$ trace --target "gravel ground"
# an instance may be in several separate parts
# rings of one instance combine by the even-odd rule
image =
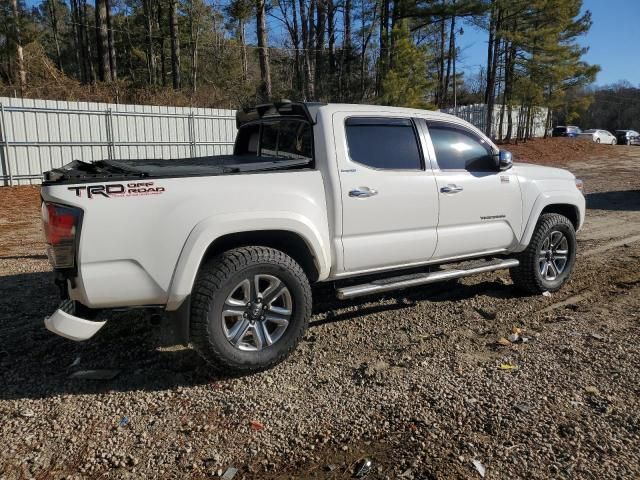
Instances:
[[[435,286],[348,302],[335,301],[327,288],[315,290],[316,304],[311,326],[299,348],[286,362],[267,372],[242,378],[214,377],[192,349],[161,346],[162,334],[143,313],[116,314],[96,338],[76,344],[46,332],[41,318],[55,309],[58,299],[39,233],[38,188],[0,189],[0,382],[0,478],[207,478],[222,475],[231,465],[239,470],[234,478],[350,478],[365,457],[374,463],[366,478],[481,478],[475,463],[486,470],[485,478],[599,478],[640,478],[640,174],[640,147],[616,147],[612,155],[569,164],[569,168],[584,179],[588,190],[588,221],[579,238],[580,253],[572,282],[552,296],[524,296],[514,289],[506,271]],[[88,369],[113,369],[119,374],[111,380],[72,379],[70,373]],[[529,340],[525,344],[503,342],[516,328]]]

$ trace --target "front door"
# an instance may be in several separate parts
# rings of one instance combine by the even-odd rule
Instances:
[[[342,113],[335,113],[334,118],[334,131],[342,201],[342,223],[343,269],[350,273],[410,265],[428,261],[433,255],[437,241],[438,197],[434,175],[425,163],[422,144],[415,121],[407,117],[380,117]]]
[[[483,136],[458,123],[439,121],[428,121],[428,134],[431,140],[433,158],[435,158],[434,175],[436,179],[440,206],[438,226],[438,243],[434,258],[441,259],[482,253],[497,252],[508,248],[519,238],[522,225],[522,204],[520,187],[517,175],[510,170],[498,171],[494,148]]]

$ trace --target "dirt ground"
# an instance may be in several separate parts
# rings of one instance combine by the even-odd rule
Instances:
[[[517,159],[565,166],[585,181],[588,208],[586,225],[580,233],[577,265],[569,285],[550,296],[525,296],[514,289],[507,272],[492,273],[455,282],[341,303],[325,287],[314,291],[316,303],[310,329],[296,352],[284,363],[267,372],[242,378],[217,377],[189,348],[161,346],[161,333],[143,313],[118,313],[94,339],[80,344],[46,332],[41,319],[56,308],[58,300],[40,231],[38,187],[0,188],[0,445],[0,478],[209,478],[223,475],[230,466],[239,469],[234,478],[351,478],[366,457],[373,463],[365,478],[481,478],[478,468],[484,468],[486,479],[532,478],[627,479],[640,477],[640,147],[614,147],[551,141],[512,147]],[[112,380],[75,380],[69,375],[83,369],[115,369],[120,373]],[[498,340],[521,328],[529,342],[502,346]],[[501,370],[504,363],[518,368]]]

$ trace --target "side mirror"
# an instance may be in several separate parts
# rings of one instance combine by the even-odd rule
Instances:
[[[498,157],[498,170],[503,171],[510,169],[513,165],[512,158],[512,153],[508,151],[504,150],[500,150]]]

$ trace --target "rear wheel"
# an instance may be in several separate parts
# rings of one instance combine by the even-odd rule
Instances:
[[[311,289],[304,271],[292,258],[280,251],[264,247],[245,247],[228,251],[205,264],[199,273],[193,289],[190,328],[190,337],[194,347],[208,363],[218,370],[234,374],[250,373],[270,368],[285,359],[297,345],[306,330],[311,312]]]
[[[615,139],[613,139],[611,143],[612,145],[616,145],[617,144],[617,140]]]
[[[520,253],[516,258],[521,262],[518,267],[511,269],[510,274],[516,286],[530,293],[541,293],[545,291],[555,291],[559,289],[568,281],[574,265],[577,245],[575,231],[571,222],[565,216],[550,213],[541,215],[527,249]]]
[[[598,137],[595,141],[597,142],[595,143],[599,143],[597,144],[601,143],[600,137],[599,139]]]

